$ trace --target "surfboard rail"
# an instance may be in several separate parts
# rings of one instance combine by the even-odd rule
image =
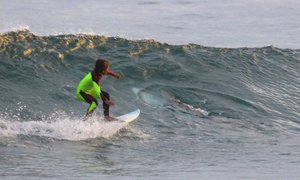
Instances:
[[[131,112],[124,115],[123,115],[116,117],[114,117],[120,121],[124,122],[125,123],[129,123],[135,120],[139,117],[140,113],[140,109],[138,109],[136,110]]]

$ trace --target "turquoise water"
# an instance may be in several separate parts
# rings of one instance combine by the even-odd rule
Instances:
[[[300,128],[299,115],[299,50],[281,49],[271,46],[259,48],[214,48],[191,44],[187,45],[170,45],[151,40],[136,41],[119,38],[91,35],[36,36],[29,31],[17,31],[1,35],[0,57],[1,69],[1,115],[0,122],[1,176],[9,178],[88,178],[156,178],[187,179],[208,178],[217,179],[221,176],[232,179],[249,178],[261,179],[286,178],[296,179],[299,175],[299,134]],[[109,77],[103,79],[102,88],[110,93],[117,105],[110,110],[113,115],[121,115],[139,108],[142,112],[139,120],[124,129],[113,125],[109,126],[103,122],[101,107],[90,121],[83,121],[87,105],[75,99],[76,86],[82,77],[92,69],[97,57],[109,58],[111,65],[111,69],[122,74],[123,78],[119,81]]]
[[[293,0],[283,1],[220,1],[172,1],[92,1],[32,1],[6,0],[0,2],[0,173],[1,179],[299,179],[300,157],[299,133],[300,129],[300,84],[299,17],[299,3]],[[76,86],[84,75],[92,69],[97,58],[109,58],[111,65],[111,69],[122,74],[123,78],[119,80],[109,77],[102,78],[102,89],[108,91],[117,105],[111,108],[111,115],[118,116],[141,108],[141,114],[138,120],[125,128],[117,125],[104,123],[101,107],[88,121],[83,121],[88,106],[75,98]]]

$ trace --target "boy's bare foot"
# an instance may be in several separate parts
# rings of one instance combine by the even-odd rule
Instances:
[[[117,119],[113,117],[107,116],[103,117],[105,118],[105,121],[117,121]]]

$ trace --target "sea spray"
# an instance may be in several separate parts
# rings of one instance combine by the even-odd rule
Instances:
[[[45,120],[39,121],[25,121],[1,120],[0,123],[0,129],[1,127],[0,136],[2,137],[22,135],[27,136],[36,136],[52,138],[60,140],[65,140],[76,141],[85,140],[93,138],[109,138],[115,134],[121,129],[125,127],[124,124],[117,122],[106,122],[101,118],[94,116],[85,120],[83,118],[65,117],[54,119],[50,121]]]

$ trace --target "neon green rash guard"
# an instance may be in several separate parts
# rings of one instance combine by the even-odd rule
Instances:
[[[82,91],[86,93],[87,94],[91,95],[96,99],[100,99],[100,94],[101,90],[100,85],[95,82],[92,77],[92,73],[90,72],[81,80],[77,88],[76,95],[76,97],[80,100],[85,102],[84,98],[80,95],[80,91]]]

